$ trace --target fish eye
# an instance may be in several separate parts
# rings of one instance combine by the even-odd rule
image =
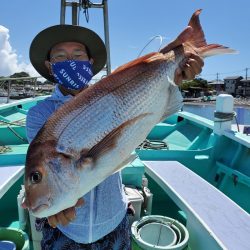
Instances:
[[[36,184],[40,182],[42,179],[42,174],[39,172],[37,171],[30,174],[30,180],[32,184]]]
[[[62,153],[60,154],[66,159],[70,159],[73,158],[69,155]]]

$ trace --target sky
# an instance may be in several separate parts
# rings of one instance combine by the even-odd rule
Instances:
[[[245,77],[246,73],[246,68],[248,68],[248,76],[250,76],[250,1],[246,0],[177,0],[173,1],[167,0],[128,0],[124,1],[120,0],[108,0],[109,26],[111,61],[111,68],[114,69],[123,64],[149,52],[158,51],[161,45],[161,40],[158,36],[162,36],[162,46],[167,44],[176,37],[187,25],[194,11],[198,9],[202,9],[200,20],[202,26],[208,43],[218,43],[237,50],[239,54],[214,56],[205,59],[205,65],[200,76],[201,77],[208,80],[222,79],[226,77],[239,75]],[[44,0],[40,1],[28,0],[16,0],[8,1],[0,0],[0,76],[8,76],[16,72],[24,71],[28,72],[32,77],[37,75],[29,60],[29,47],[33,38],[42,30],[50,26],[55,25],[60,23],[60,8],[61,0]],[[88,9],[89,20],[88,23],[82,10],[79,19],[79,25],[92,29],[104,38],[103,20],[102,9]],[[66,23],[71,25],[71,10],[68,6],[66,14]],[[100,4],[101,0],[91,1]],[[142,49],[148,44],[144,50]]]

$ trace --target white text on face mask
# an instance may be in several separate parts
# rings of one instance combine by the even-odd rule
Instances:
[[[92,70],[92,66],[90,62],[89,61],[71,60],[67,60],[65,61],[53,63],[51,64],[54,77],[57,82],[65,87],[65,88],[70,89],[81,89],[87,86],[93,75]]]
[[[79,86],[79,85],[75,83],[65,71],[66,70],[62,69],[61,68],[60,73],[63,77],[64,78],[66,79],[69,84],[71,84],[72,87],[74,87],[78,88]]]
[[[76,68],[76,64],[73,60],[70,64],[71,67],[74,71]]]
[[[78,71],[77,74],[78,78],[81,82],[86,83],[87,83],[87,81]]]
[[[90,76],[93,76],[93,74],[89,67],[86,67],[86,65],[83,65],[83,70],[84,70],[89,73]]]

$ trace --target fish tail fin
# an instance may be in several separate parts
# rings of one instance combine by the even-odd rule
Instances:
[[[224,54],[235,54],[239,53],[235,50],[225,46],[218,44],[209,44],[203,47],[198,48],[199,53],[203,58],[215,55]]]
[[[193,29],[190,32],[190,28],[186,31],[185,30],[179,35],[185,37],[183,38],[188,37],[185,43],[190,44],[195,50],[198,54],[204,58],[210,56],[221,54],[234,54],[238,52],[228,47],[218,44],[207,44],[204,33],[202,27],[200,23],[199,16],[202,10],[200,9],[195,11],[190,20],[188,24],[189,28],[190,27]],[[185,34],[185,32],[189,32],[191,33],[189,35]]]

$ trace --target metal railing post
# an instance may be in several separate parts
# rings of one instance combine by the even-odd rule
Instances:
[[[61,0],[61,7],[60,20],[60,24],[65,24],[65,17],[66,7],[65,0]]]
[[[36,92],[37,82],[37,78],[35,78],[34,81],[34,85],[33,98],[36,96]]]
[[[106,45],[107,55],[107,60],[105,69],[107,73],[107,75],[111,73],[111,66],[110,49],[109,32],[108,11],[108,0],[102,0],[102,2],[100,3],[92,3],[87,1],[86,8],[102,8],[103,10],[104,33],[105,47]],[[61,0],[61,10],[60,23],[65,25],[66,7],[71,7],[72,9],[72,25],[79,25],[79,14],[78,10],[80,9],[83,4],[83,0],[79,0],[71,1]]]
[[[76,2],[72,2],[72,25],[78,25],[78,5],[80,5]]]
[[[108,13],[108,5],[107,0],[103,0],[103,10],[104,26],[105,42],[107,53],[107,64],[106,62],[107,68],[107,74],[109,75],[111,72],[111,66],[110,53],[110,49],[109,34],[109,30]]]
[[[10,97],[10,92],[11,84],[11,80],[8,80],[8,84],[7,95],[7,103],[9,103]]]

